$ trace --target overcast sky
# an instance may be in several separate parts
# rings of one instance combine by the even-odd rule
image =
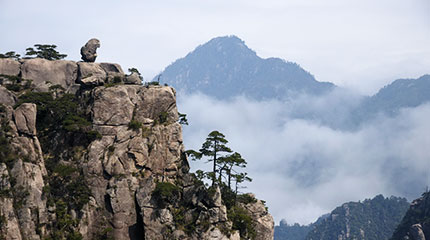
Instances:
[[[125,69],[136,66],[148,80],[154,76],[175,60],[184,56],[198,46],[217,36],[236,35],[261,57],[277,57],[296,62],[321,81],[327,81],[367,94],[373,94],[380,88],[398,78],[415,78],[430,72],[430,0],[268,0],[264,1],[242,0],[187,0],[137,1],[82,0],[66,1],[0,0],[0,52],[15,51],[22,54],[26,48],[38,43],[57,44],[59,51],[68,54],[68,59],[79,61],[81,46],[94,36],[102,41],[97,61],[117,62]],[[184,128],[185,148],[199,148],[209,132],[215,129],[225,133],[233,148],[241,153],[249,161],[249,174],[255,179],[248,189],[267,201],[276,222],[285,217],[289,222],[309,223],[345,201],[359,201],[380,193],[414,197],[419,193],[427,180],[429,135],[430,106],[405,111],[394,119],[383,118],[355,132],[345,132],[334,130],[316,123],[291,118],[291,114],[280,101],[257,102],[239,98],[231,102],[220,101],[198,94],[181,97],[179,103],[180,111],[187,113],[191,125]],[[310,110],[334,114],[325,105],[342,107],[346,104],[340,97],[324,99],[305,99],[297,107],[308,106]]]
[[[50,43],[58,45],[59,50],[70,55],[69,59],[80,60],[79,49],[90,37],[100,38],[102,46],[99,51],[99,61],[118,62],[126,69],[130,67],[137,67],[148,80],[176,59],[184,56],[200,44],[204,43],[217,36],[236,35],[242,39],[262,57],[277,57],[296,62],[314,75],[317,80],[333,82],[339,85],[356,89],[363,93],[373,93],[382,86],[398,78],[411,77],[415,78],[430,71],[430,0],[324,0],[268,0],[264,1],[244,0],[166,0],[160,1],[130,0],[115,1],[111,0],[71,1],[45,0],[0,0],[0,27],[2,34],[0,41],[0,53],[12,50],[23,53],[26,48],[36,43]]]

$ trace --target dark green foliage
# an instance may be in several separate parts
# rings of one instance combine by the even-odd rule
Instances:
[[[55,206],[56,210],[56,215],[57,221],[52,223],[52,232],[48,239],[76,239],[78,240],[83,238],[75,229],[79,223],[78,219],[73,219],[69,213],[72,208],[79,213],[83,206],[89,202],[89,198],[91,193],[87,183],[83,176],[83,173],[79,171],[76,167],[56,162],[54,159],[46,159],[46,165],[48,174],[45,180],[50,185],[46,185],[43,189],[43,196],[48,199],[47,204],[49,206]]]
[[[17,158],[16,154],[12,151],[12,149],[10,145],[10,141],[7,135],[7,134],[10,130],[9,122],[6,116],[6,107],[2,104],[0,102],[0,163],[5,163],[8,167],[9,169],[12,168],[12,164],[15,159]]]
[[[236,193],[224,184],[220,187],[223,204],[226,205],[227,209],[230,209],[237,204],[237,198]]]
[[[219,173],[218,168],[217,170],[219,158],[223,156],[222,154],[229,153],[233,151],[228,147],[226,145],[228,142],[223,134],[217,131],[212,131],[208,136],[205,141],[202,145],[201,149],[197,152],[192,150],[187,151],[188,156],[196,159],[200,159],[204,156],[207,157],[208,162],[213,162],[213,168],[212,172],[205,173],[205,176],[209,177],[212,181],[212,187],[217,183],[221,182],[221,177],[217,179],[217,172]]]
[[[82,131],[82,128],[90,126],[91,124],[88,120],[80,116],[76,115],[67,115],[65,119],[63,121],[63,126],[66,131],[73,132],[77,132]]]
[[[152,194],[152,196],[155,200],[157,203],[159,207],[166,207],[168,203],[173,203],[178,200],[180,196],[180,192],[181,192],[179,187],[171,183],[167,182],[158,182]]]
[[[242,239],[255,239],[256,235],[256,233],[254,227],[253,219],[252,218],[244,208],[237,206],[235,206],[228,210],[228,219],[232,221],[233,224],[232,229],[235,230],[239,230],[241,238]]]
[[[142,128],[143,124],[140,122],[136,120],[131,120],[129,124],[128,123],[128,128],[133,130],[136,131],[137,131]]]
[[[114,83],[118,84],[122,82],[121,78],[119,76],[115,76],[113,79],[113,83]]]
[[[79,210],[89,201],[90,191],[87,185],[82,173],[78,169],[72,166],[54,162],[56,161],[49,160],[47,163],[47,169],[50,174],[48,178],[49,187],[45,189],[46,193],[56,200],[60,199],[67,203],[69,208]]]
[[[37,105],[37,120],[36,125],[39,137],[42,143],[50,140],[56,132],[63,131],[70,135],[66,138],[69,140],[68,144],[72,145],[87,145],[92,141],[101,137],[99,133],[91,129],[91,124],[88,120],[88,116],[80,109],[77,98],[71,94],[64,94],[60,97],[54,99],[53,94],[49,92],[27,92],[19,97],[18,106],[24,103],[33,103]]]
[[[134,68],[130,68],[127,70],[131,73],[138,73],[136,74],[140,75],[142,74],[137,70],[139,69],[132,67]]]
[[[112,145],[108,147],[108,151],[110,152],[114,152],[115,151],[115,147]]]
[[[102,138],[102,136],[98,131],[94,130],[90,130],[86,132],[86,137],[89,142],[91,142],[95,140],[98,140]]]
[[[84,205],[88,203],[91,193],[82,171],[79,167],[80,156],[79,149],[83,149],[92,141],[102,137],[97,131],[92,130],[89,118],[80,107],[79,101],[74,95],[68,94],[62,94],[56,98],[52,92],[45,93],[27,92],[19,97],[17,106],[26,103],[33,103],[37,105],[37,112],[36,125],[38,136],[42,146],[42,150],[50,156],[45,158],[45,163],[48,173],[45,177],[45,183],[47,183],[43,190],[43,195],[47,200],[48,206],[55,206],[57,221],[48,224],[47,227],[51,229],[51,235],[46,237],[46,239],[68,239],[78,240],[83,238],[76,230],[78,220],[72,218],[69,211],[74,210],[79,214]],[[51,86],[51,91],[62,90],[60,86]]]
[[[237,171],[237,168],[245,168],[247,164],[247,162],[243,159],[239,153],[235,152],[235,153],[221,157],[218,160],[219,168],[218,173],[219,171],[219,179],[224,178],[222,177],[226,178],[228,187],[231,188],[231,182],[234,181],[235,183],[235,191],[237,195],[239,184],[245,181],[252,181],[252,179],[247,176],[247,173],[242,173]]]
[[[159,82],[153,81],[151,82],[146,82],[145,85],[146,87],[151,86],[159,86],[160,85]]]
[[[161,124],[167,123],[168,117],[168,113],[164,111],[162,112],[158,115],[158,122]]]
[[[391,239],[392,240],[403,240],[405,236],[410,236],[409,231],[412,225],[416,224],[420,224],[422,225],[425,236],[430,236],[430,192],[425,191],[420,199],[415,200],[395,230]]]
[[[55,50],[57,46],[56,45],[40,44],[36,44],[33,46],[37,49],[31,48],[27,48],[26,51],[26,55],[29,58],[35,57],[39,58],[43,58],[49,60],[58,60],[63,59],[68,56],[65,54],[61,54]]]
[[[55,90],[65,91],[65,90],[60,84],[56,84],[49,87],[50,92],[51,91],[57,91]]]
[[[5,231],[4,233],[5,226],[6,226],[8,222],[5,216],[0,214],[0,240],[6,240]]]
[[[183,125],[188,125],[188,121],[186,117],[186,114],[178,113],[179,115],[179,123]]]
[[[118,83],[109,83],[102,85],[107,88],[113,87],[119,85]]]
[[[130,74],[134,73],[138,74],[139,77],[142,82],[143,80],[143,78],[141,74],[138,70],[139,69],[134,68],[130,68],[127,70],[131,73]]]
[[[350,237],[352,239],[361,239],[362,231],[363,231],[366,240],[384,240],[389,239],[397,225],[398,225],[409,206],[409,203],[403,198],[392,197],[390,198],[385,198],[381,195],[379,195],[374,198],[366,200],[362,202],[352,202],[346,203],[332,211],[331,215],[337,217],[329,217],[314,226],[316,227],[308,234],[306,240],[328,240],[337,239],[339,235],[346,233],[346,225],[348,222]]]
[[[193,212],[186,217],[188,209],[183,206],[178,207],[180,208],[172,208],[171,210],[172,212],[175,225],[176,228],[181,230],[185,232],[186,234],[191,235],[196,229],[196,221],[200,215],[196,212],[198,211]]]
[[[152,134],[152,130],[150,128],[146,127],[142,127],[141,130],[142,128],[142,137],[146,138],[150,136]]]
[[[14,51],[9,51],[11,52],[6,52],[5,54],[1,54],[0,52],[0,58],[12,58],[16,60],[19,60],[20,58],[20,54],[15,53]]]
[[[29,195],[29,194],[28,190],[21,186],[14,186],[13,189],[13,195],[14,199],[13,203],[14,209],[20,209],[26,202]]]
[[[112,237],[113,233],[113,228],[111,227],[107,227],[103,229],[99,232],[98,233],[96,239],[99,240],[114,240],[113,235]]]
[[[256,203],[257,201],[258,200],[251,195],[249,194],[241,194],[237,196],[237,201],[241,203],[247,204]]]
[[[67,204],[63,200],[58,200],[55,205],[57,206],[55,211],[57,219],[53,224],[54,229],[52,229],[51,235],[44,238],[47,240],[65,240],[63,239],[72,240],[82,240],[83,238],[81,234],[77,231],[75,229],[79,223],[78,219],[73,219],[71,215],[68,212]]]
[[[21,77],[17,76],[13,76],[0,74],[0,83],[2,83],[9,91],[18,92],[32,88],[31,87],[32,80],[23,80]]]

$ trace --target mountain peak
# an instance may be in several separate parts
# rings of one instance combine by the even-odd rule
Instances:
[[[294,92],[299,93],[321,94],[333,88],[334,84],[317,82],[311,74],[303,69],[297,64],[277,58],[272,58],[264,59],[257,56],[256,52],[249,48],[244,41],[234,35],[213,38],[206,43],[199,46],[185,57],[176,61],[166,68],[163,73],[163,81],[173,86],[180,92],[184,92],[188,93],[199,92],[219,98],[228,98],[240,95],[245,95],[252,98],[258,99],[285,98]]]
[[[234,35],[230,35],[226,36],[217,37],[212,39],[206,43],[199,46],[187,56],[198,55],[203,54],[211,57],[218,56],[220,57],[225,56],[225,57],[233,55],[237,56],[241,56],[241,58],[256,58],[257,56],[255,52],[247,46],[243,40]]]

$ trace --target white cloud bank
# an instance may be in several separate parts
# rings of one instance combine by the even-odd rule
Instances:
[[[266,200],[270,211],[278,223],[283,217],[289,222],[310,223],[323,214],[329,212],[337,206],[345,202],[363,200],[381,193],[387,196],[393,195],[407,197],[411,200],[417,197],[430,182],[429,176],[430,168],[430,154],[428,150],[430,143],[430,104],[413,109],[405,109],[395,118],[380,117],[356,131],[347,131],[335,130],[312,121],[292,117],[300,105],[291,108],[291,103],[283,103],[276,101],[267,101],[257,102],[241,97],[228,101],[216,100],[201,94],[178,97],[179,110],[187,114],[190,125],[184,127],[184,140],[187,149],[199,149],[210,131],[218,130],[225,134],[233,150],[240,152],[248,162],[247,170],[253,180],[244,191],[256,192],[258,198]],[[302,109],[310,108],[316,111],[316,106],[320,106],[319,111],[324,112],[326,108],[323,103],[330,102],[332,107],[327,110],[329,115],[338,106],[344,105],[346,100],[334,101],[337,97],[330,96],[325,98],[315,98],[308,101],[301,100]],[[191,162],[192,170],[203,167],[203,163]]]

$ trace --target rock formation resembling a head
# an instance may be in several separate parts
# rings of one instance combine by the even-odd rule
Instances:
[[[92,39],[90,39],[81,49],[82,60],[86,62],[95,62],[97,55],[96,51],[100,46],[100,42],[98,39],[94,38]]]

